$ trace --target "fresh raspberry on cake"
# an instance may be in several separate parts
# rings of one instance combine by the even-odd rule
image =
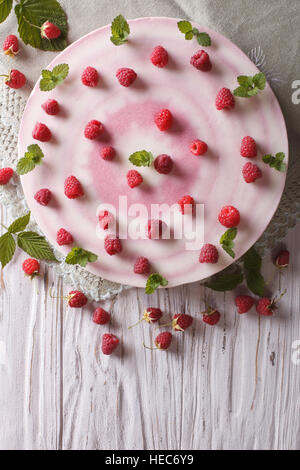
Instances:
[[[230,109],[234,107],[235,103],[234,97],[231,92],[228,88],[222,88],[218,93],[216,98],[216,102],[215,102],[217,110],[228,109]]]
[[[233,206],[229,205],[228,206],[224,206],[221,210],[218,216],[218,219],[220,223],[224,226],[228,228],[236,227],[240,222],[240,215],[239,211]]]
[[[117,78],[119,82],[122,86],[127,87],[131,86],[133,84],[137,77],[137,75],[133,69],[127,68],[121,68],[117,70],[116,75]]]
[[[159,239],[162,237],[163,231],[163,221],[158,219],[152,219],[148,221],[146,227],[146,234],[148,238],[152,240],[155,239]]]
[[[153,51],[151,55],[151,60],[152,64],[160,68],[161,68],[165,67],[168,63],[168,52],[161,46],[156,46]]]
[[[162,332],[156,337],[155,342],[156,347],[161,350],[167,350],[170,346],[172,339],[172,334],[169,332]]]
[[[36,192],[36,193],[34,196],[34,198],[39,204],[43,206],[47,206],[51,200],[52,194],[50,190],[46,188],[43,188]]]
[[[115,255],[121,252],[122,250],[122,246],[121,242],[119,238],[113,235],[107,235],[104,241],[104,247],[106,251],[110,256]]]
[[[150,264],[148,259],[144,257],[141,256],[137,258],[134,265],[134,273],[139,274],[148,274],[150,271]]]
[[[252,158],[257,156],[257,146],[255,141],[252,137],[248,136],[247,136],[242,139],[240,151],[241,156],[249,158]]]
[[[285,268],[289,265],[290,255],[289,251],[285,249],[286,250],[281,250],[276,257],[275,262],[274,264],[279,268]]]
[[[12,57],[16,55],[19,51],[19,45],[18,38],[14,35],[10,34],[12,35],[8,35],[4,41],[3,46],[3,48],[4,54],[12,56]]]
[[[185,196],[183,196],[178,202],[179,207],[182,214],[187,213],[192,213],[193,209],[195,205],[195,201],[194,200],[191,196],[187,195]]]
[[[4,75],[5,79],[5,85],[6,85],[11,88],[15,89],[19,89],[23,87],[26,83],[26,78],[24,74],[18,70],[17,69],[13,69],[7,74],[9,75]]]
[[[36,140],[43,142],[47,142],[51,140],[52,135],[50,130],[45,124],[37,122],[32,133],[32,137]]]
[[[9,182],[12,177],[14,172],[12,168],[4,168],[0,169],[0,185],[5,185]]]
[[[42,38],[46,38],[49,39],[49,40],[58,38],[61,34],[61,30],[54,24],[49,21],[45,21],[47,22],[44,22],[40,29],[41,29],[41,34]]]
[[[74,176],[70,176],[65,180],[64,187],[64,194],[70,199],[75,199],[80,197],[84,195],[84,192],[81,184],[78,179]]]
[[[68,303],[71,308],[81,308],[87,304],[88,300],[88,299],[85,294],[80,291],[74,290],[76,291],[70,291],[67,297]]]
[[[84,132],[85,137],[88,139],[93,140],[97,138],[103,132],[104,128],[104,127],[100,121],[96,120],[91,120],[86,126]]]
[[[73,236],[68,231],[63,228],[62,228],[58,230],[56,239],[58,244],[58,245],[62,246],[65,245],[69,245],[73,243]]]
[[[207,152],[208,148],[207,144],[203,141],[197,139],[193,141],[190,146],[190,152],[197,156],[203,155]]]
[[[190,60],[191,65],[192,65],[198,70],[205,71],[203,72],[209,71],[211,70],[212,66],[209,56],[204,50],[200,50],[192,56]]]
[[[96,309],[93,314],[93,322],[97,324],[102,325],[109,323],[110,319],[110,315],[107,311],[100,307]]]
[[[161,174],[167,174],[171,172],[173,167],[173,161],[171,157],[165,154],[160,154],[162,155],[157,156],[154,161],[154,166],[157,172]]]
[[[219,256],[219,254],[217,248],[212,244],[205,244],[202,248],[200,252],[199,262],[202,263],[210,263],[214,264],[218,262]]]
[[[60,109],[59,104],[56,100],[52,99],[49,99],[41,105],[42,109],[49,115],[56,115],[58,114]]]
[[[114,222],[114,217],[109,211],[105,210],[101,211],[100,210],[98,217],[100,227],[104,230],[108,230],[109,226]]]
[[[119,339],[114,335],[112,334],[104,334],[102,338],[102,353],[105,355],[111,355],[112,353],[117,347],[119,343]]]
[[[242,171],[243,177],[246,183],[250,183],[254,182],[258,179],[262,177],[262,173],[260,169],[256,164],[252,164],[251,162],[247,162],[243,167]]]
[[[32,258],[28,258],[23,262],[22,267],[23,270],[26,275],[32,277],[38,275],[40,272],[40,264],[37,260]]]
[[[99,75],[97,70],[93,67],[89,66],[83,71],[81,78],[82,83],[86,86],[91,87],[96,87],[98,83],[99,79]]]
[[[241,314],[247,313],[252,307],[254,304],[254,300],[251,296],[247,295],[239,295],[241,296],[237,296],[235,300],[235,305],[236,303],[238,313]]]
[[[208,308],[208,311],[203,313],[203,322],[204,322],[209,325],[212,326],[216,325],[219,321],[221,317],[220,313],[216,310],[211,308]]]
[[[143,183],[143,178],[139,172],[135,170],[129,170],[127,173],[127,181],[130,188],[134,188],[138,186]]]
[[[116,153],[114,148],[111,146],[107,146],[102,148],[100,154],[102,159],[105,160],[110,161],[114,158]]]
[[[155,117],[155,123],[156,125],[160,131],[165,131],[169,129],[171,127],[173,118],[171,112],[167,109],[163,109],[157,113]]]
[[[173,329],[176,331],[184,331],[192,325],[193,321],[193,317],[187,314],[175,314],[173,318],[172,325]]]

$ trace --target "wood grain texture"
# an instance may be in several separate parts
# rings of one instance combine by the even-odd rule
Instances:
[[[43,276],[31,282],[23,276],[19,266],[25,257],[21,252],[1,275],[0,345],[0,449],[272,449],[300,449],[300,366],[292,363],[293,341],[300,339],[300,282],[298,242],[300,231],[299,226],[288,233],[287,244],[293,255],[293,262],[288,271],[275,278],[273,292],[278,293],[287,287],[288,291],[283,298],[276,316],[269,318],[260,318],[253,312],[242,317],[236,314],[233,302],[234,293],[217,294],[196,284],[158,292],[149,297],[140,290],[132,289],[103,304],[112,311],[112,324],[108,327],[97,327],[91,320],[92,305],[82,311],[68,308],[64,300],[49,298],[49,286],[58,296],[68,292],[68,288],[45,267]],[[193,327],[184,334],[176,333],[170,352],[150,351],[143,348],[143,343],[151,345],[157,332],[154,326],[143,324],[131,331],[126,328],[136,321],[146,306],[159,306],[165,313],[165,319],[173,313],[187,312],[197,317]],[[106,357],[100,353],[101,337],[108,330],[120,336],[121,345],[114,356]],[[212,328],[203,324],[199,314],[209,302],[223,313],[221,324]],[[266,278],[272,279],[273,267],[270,262],[266,264]]]

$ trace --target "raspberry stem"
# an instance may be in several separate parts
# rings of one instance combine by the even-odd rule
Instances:
[[[136,326],[141,323],[141,322],[145,320],[144,316],[143,319],[142,317],[139,321],[132,325],[127,328],[130,329]]]
[[[159,348],[155,348],[151,347],[145,345],[145,343],[143,343],[144,348],[151,350],[159,350]]]

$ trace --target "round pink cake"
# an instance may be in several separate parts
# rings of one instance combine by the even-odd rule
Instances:
[[[224,269],[234,261],[220,246],[219,239],[226,229],[217,219],[222,206],[231,205],[238,209],[241,217],[234,249],[237,259],[255,243],[267,227],[279,203],[285,185],[285,175],[262,162],[263,154],[289,153],[285,124],[279,105],[269,85],[254,98],[235,98],[235,108],[218,111],[215,104],[218,91],[224,87],[232,90],[238,86],[236,78],[240,75],[252,76],[259,71],[245,54],[225,37],[205,27],[193,25],[211,36],[211,47],[200,47],[195,38],[188,41],[178,29],[176,18],[143,18],[129,21],[131,32],[126,44],[116,47],[110,40],[110,26],[103,27],[80,39],[57,56],[48,67],[52,70],[55,65],[65,63],[71,68],[65,81],[50,92],[44,92],[36,85],[28,101],[21,124],[19,139],[19,157],[23,157],[29,145],[38,143],[45,156],[42,164],[21,178],[27,202],[40,228],[51,243],[65,255],[76,245],[97,254],[98,260],[85,266],[90,272],[115,282],[144,287],[148,275],[136,274],[133,268],[136,258],[142,256],[149,260],[152,272],[158,272],[167,279],[169,287],[204,279]],[[186,240],[173,238],[169,240],[122,239],[122,252],[112,256],[107,253],[99,233],[98,219],[99,205],[104,203],[119,207],[119,196],[127,196],[127,207],[140,202],[150,211],[151,204],[175,204],[184,195],[191,195],[197,204],[204,204],[204,243],[215,244],[219,253],[218,263],[199,263],[200,249],[186,250]],[[129,160],[130,154],[143,149],[151,152],[154,157],[164,153],[172,157],[175,166],[169,174],[158,174],[153,164],[149,167],[135,167]],[[68,199],[64,193],[64,181],[71,175],[77,176],[85,195],[76,199]],[[202,48],[209,54],[213,69],[207,72],[198,70],[190,64],[191,57]],[[253,183],[247,184],[242,177],[242,167],[249,161],[259,165],[263,176]],[[257,143],[258,155],[250,160],[240,155],[241,140],[246,136],[252,136]],[[162,109],[170,109],[174,122],[168,131],[162,132],[155,126],[154,117]],[[168,64],[163,68],[155,67],[149,57],[157,45],[163,46],[169,54]],[[120,67],[128,67],[136,72],[137,78],[130,87],[121,86],[115,75]],[[82,72],[89,65],[99,71],[99,84],[95,87],[83,86],[81,79]],[[104,125],[104,132],[95,140],[85,139],[84,130],[90,120],[98,120]],[[31,137],[36,122],[46,124],[53,136],[49,142],[38,142]],[[73,235],[74,245],[60,246],[56,242],[57,231],[63,227]],[[48,188],[52,193],[51,202],[46,206],[39,205],[33,197],[40,188]],[[204,140],[209,149],[203,156],[195,156],[190,151],[190,143],[196,139]],[[128,186],[126,175],[132,168],[140,172],[144,181],[140,186],[133,188]],[[61,111],[55,116],[47,115],[41,106],[49,98],[57,100]],[[101,151],[106,146],[112,146],[116,151],[116,157],[110,161],[100,158]],[[126,212],[124,208],[118,216],[119,225],[125,224]],[[179,210],[178,217],[183,217]]]

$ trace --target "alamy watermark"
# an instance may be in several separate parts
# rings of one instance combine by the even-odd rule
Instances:
[[[291,87],[295,90],[292,94],[291,99],[292,99],[292,103],[297,105],[300,104],[300,80],[294,80],[292,83]]]

